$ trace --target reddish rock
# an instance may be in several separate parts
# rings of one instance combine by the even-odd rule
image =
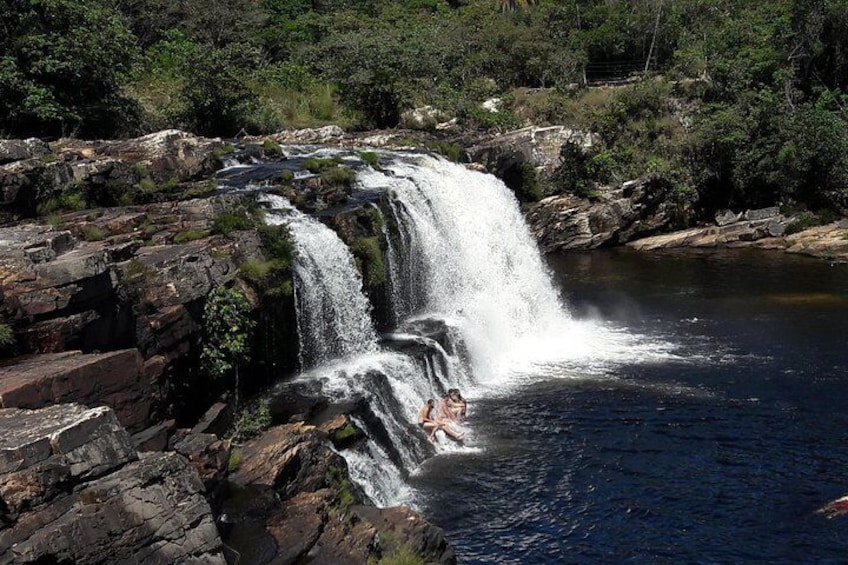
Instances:
[[[82,354],[78,352],[70,352],[32,356],[10,360],[0,368],[0,407],[33,409],[64,402],[73,402],[91,406],[106,405],[113,408],[122,424],[132,430],[140,430],[147,426],[150,409],[149,383],[145,380],[141,356],[136,348],[100,354]]]
[[[299,492],[312,492],[326,487],[328,472],[333,468],[346,470],[346,463],[342,457],[332,451],[325,441],[326,436],[313,427],[302,424],[290,424],[271,428],[258,438],[240,448],[240,465],[230,479],[235,483],[242,486],[250,484],[274,488],[285,498]]]
[[[328,512],[335,499],[335,493],[328,489],[324,489],[314,492],[298,494],[286,502],[284,509],[270,518],[267,523],[267,530],[275,539],[277,546],[277,554],[274,562],[282,564],[292,564],[304,559],[322,535],[328,520]]]

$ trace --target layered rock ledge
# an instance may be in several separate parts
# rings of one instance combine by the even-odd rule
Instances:
[[[754,248],[780,250],[789,253],[807,255],[833,261],[844,262],[848,261],[848,219],[808,229],[787,235],[787,228],[792,225],[793,219],[783,216],[776,207],[733,215],[730,222],[727,214],[716,225],[696,228],[650,237],[627,243],[630,247],[643,251],[679,248]]]
[[[0,563],[44,562],[103,563],[125,562],[146,563],[225,563],[222,544],[198,472],[181,456],[175,453],[137,454],[125,429],[121,427],[111,409],[105,407],[90,409],[67,403],[37,410],[0,409],[0,426],[4,431],[0,441]]]

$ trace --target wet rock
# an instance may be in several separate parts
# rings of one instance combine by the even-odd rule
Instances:
[[[131,430],[140,430],[147,426],[150,411],[149,384],[144,377],[142,358],[136,348],[101,354],[83,354],[77,351],[42,355],[14,359],[0,367],[0,407],[36,409],[53,404],[71,402],[90,406],[107,405],[114,410],[122,424]]]
[[[336,449],[347,449],[366,437],[365,433],[345,414],[339,414],[318,426],[318,429],[325,433]]]

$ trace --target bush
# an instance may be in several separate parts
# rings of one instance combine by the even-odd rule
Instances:
[[[228,437],[238,444],[242,442],[258,435],[272,424],[272,419],[270,411],[270,402],[266,399],[262,399],[247,406],[241,410],[237,417]],[[238,457],[235,462],[230,462],[233,467],[237,467],[241,457]]]
[[[216,217],[212,223],[211,232],[218,235],[228,236],[234,231],[241,231],[253,229],[256,225],[256,221],[252,218],[248,217],[243,214],[225,213]]]
[[[14,345],[16,340],[14,333],[12,329],[9,325],[4,323],[0,323],[0,352],[6,352],[10,350]]]
[[[328,168],[323,170],[320,175],[321,180],[330,185],[349,186],[356,180],[356,173],[352,170],[346,167],[335,167],[333,168]]]

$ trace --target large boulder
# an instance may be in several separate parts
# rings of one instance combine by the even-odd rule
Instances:
[[[654,181],[644,179],[625,183],[618,187],[602,188],[596,197],[590,199],[568,194],[548,197],[533,205],[527,212],[527,219],[534,234],[544,252],[579,249],[591,249],[620,244],[669,229],[674,223],[674,210],[669,207],[663,187]]]
[[[48,144],[36,138],[30,138],[22,140],[0,140],[0,165],[16,161],[31,159],[37,159],[51,153]]]
[[[173,179],[188,180],[213,172],[218,166],[214,157],[228,150],[228,145],[219,138],[207,138],[174,129],[154,133],[133,139],[105,143],[94,152],[96,156],[116,159],[133,164],[137,167],[144,167],[146,173],[156,182],[166,182]]]
[[[136,348],[100,354],[86,354],[76,351],[25,357],[13,360],[0,368],[0,408],[20,408],[35,409],[59,403],[77,403],[91,406],[108,405],[115,411],[122,424],[133,431],[142,429],[149,425],[150,405],[150,384],[145,377],[142,357]]]
[[[105,407],[90,409],[77,405],[56,405],[37,411],[10,409],[0,409],[0,426],[4,431],[0,441],[0,523],[14,522],[22,512],[51,500],[87,478],[100,476],[137,458],[129,435],[119,424],[113,412]]]
[[[0,410],[0,425],[4,431],[0,439],[0,564],[26,562],[92,564],[122,562],[145,563],[205,563],[224,564],[223,548],[210,508],[204,497],[203,485],[196,472],[183,457],[175,453],[144,454],[139,460],[129,437],[109,408],[86,409],[75,405],[57,405],[37,411]]]
[[[550,126],[546,127],[532,126],[494,137],[468,148],[467,153],[472,161],[485,165],[488,171],[502,178],[509,176],[511,170],[526,163],[532,166],[543,178],[552,175],[560,163],[560,152],[563,146],[569,143],[575,144],[584,149],[589,149],[600,142],[598,134],[571,129],[564,126]]]

